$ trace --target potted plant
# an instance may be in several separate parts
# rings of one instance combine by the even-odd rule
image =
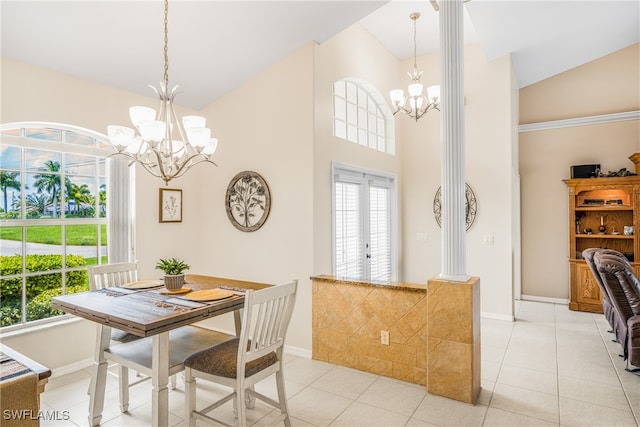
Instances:
[[[160,259],[155,268],[164,271],[164,284],[167,290],[174,291],[182,288],[184,284],[184,271],[188,270],[190,266],[181,260],[174,258],[167,259]]]

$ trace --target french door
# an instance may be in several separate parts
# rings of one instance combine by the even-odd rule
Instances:
[[[333,231],[333,256],[334,275],[340,277],[385,282],[395,280],[395,193],[395,180],[391,177],[334,165],[333,182]]]

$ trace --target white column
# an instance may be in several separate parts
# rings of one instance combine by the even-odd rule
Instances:
[[[440,10],[439,14],[442,63],[441,105],[442,183],[442,238],[440,279],[465,282],[470,278],[466,273],[465,176],[465,155],[463,65],[463,0],[440,0]]]

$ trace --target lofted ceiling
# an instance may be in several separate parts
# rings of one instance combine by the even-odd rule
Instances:
[[[258,1],[171,0],[169,16],[169,85],[181,84],[182,90],[177,102],[193,108],[200,109],[312,40],[322,43],[349,26],[358,22],[400,60],[413,57],[413,24],[409,18],[410,12],[419,11],[423,15],[417,22],[417,56],[439,51],[438,16],[428,0],[416,1],[317,0]],[[1,0],[0,5],[1,55],[144,95],[154,96],[148,84],[157,85],[163,78],[163,3],[158,0],[121,1],[57,0]],[[489,61],[510,53],[519,88],[527,86],[640,41],[640,0],[473,0],[465,4],[465,43],[479,43]]]

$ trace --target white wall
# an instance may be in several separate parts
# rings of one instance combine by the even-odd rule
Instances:
[[[288,334],[287,345],[311,351],[311,281],[313,242],[312,230],[313,218],[313,60],[315,44],[309,43],[203,110],[206,116],[214,118],[211,128],[220,141],[216,155],[217,168],[200,166],[191,177],[194,181],[188,188],[199,205],[192,212],[199,225],[197,236],[191,242],[198,250],[193,256],[194,272],[238,279],[276,284],[295,279],[299,279],[296,305]],[[264,225],[257,231],[248,233],[237,230],[227,218],[225,207],[225,195],[228,184],[237,173],[246,170],[255,171],[264,177],[270,189],[272,200],[271,211]],[[230,328],[227,318],[224,327]],[[222,322],[208,322],[220,326]]]
[[[513,316],[513,243],[512,216],[514,197],[511,183],[514,166],[514,144],[515,124],[513,103],[517,101],[517,92],[514,96],[511,62],[508,55],[488,63],[478,45],[466,45],[464,51],[465,133],[466,153],[466,179],[477,197],[478,211],[475,222],[467,232],[467,274],[481,278],[481,310],[484,315],[507,319]],[[406,281],[423,283],[440,273],[440,231],[433,214],[433,201],[441,180],[440,115],[437,111],[429,113],[418,122],[405,118],[401,120],[404,149],[403,165],[404,277]],[[418,57],[419,68],[424,70],[423,85],[440,84],[440,54]],[[493,236],[494,244],[486,245],[482,243],[485,235]],[[402,68],[409,70],[413,61],[403,61]],[[427,240],[417,240],[417,233],[427,233]]]
[[[314,257],[313,274],[332,274],[332,236],[331,165],[333,160],[365,169],[396,175],[402,188],[400,152],[404,149],[399,139],[400,133],[396,126],[396,156],[390,155],[333,136],[333,83],[338,80],[350,77],[361,79],[373,85],[385,97],[399,80],[398,61],[365,30],[358,23],[340,33],[316,48],[314,73],[315,107],[314,151],[313,156],[314,180],[313,192],[314,200]]]

